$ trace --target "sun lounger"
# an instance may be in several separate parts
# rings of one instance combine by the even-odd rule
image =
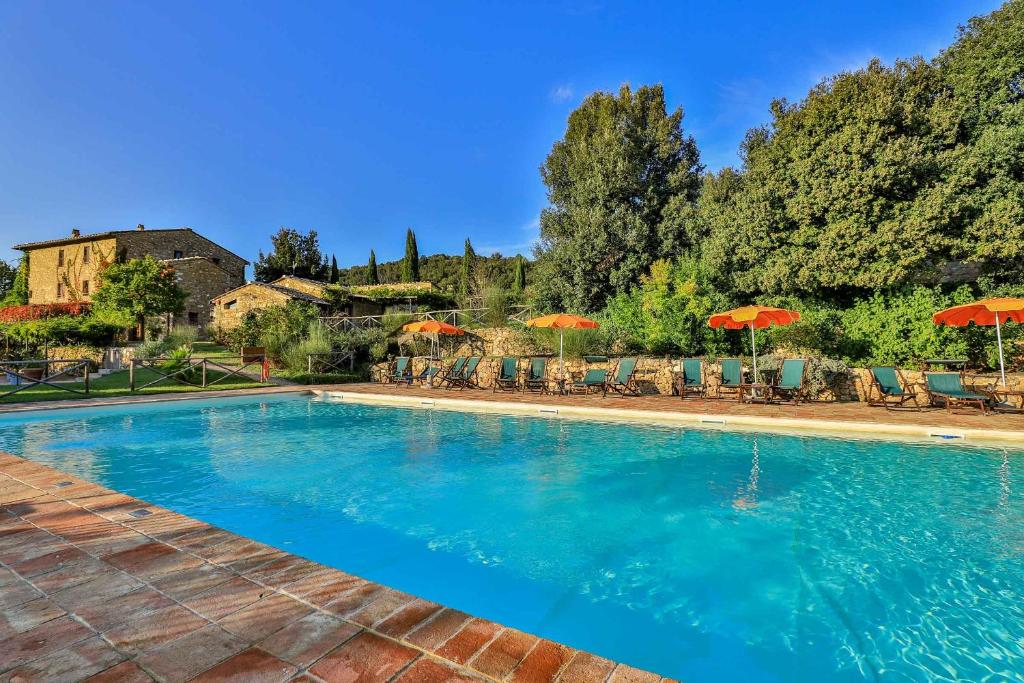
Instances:
[[[909,383],[898,368],[891,366],[878,366],[869,368],[869,384],[866,394],[866,402],[872,406],[883,406],[888,409],[901,408],[912,402],[914,409],[921,410],[914,388],[914,384]]]
[[[388,378],[389,381],[395,383],[411,383],[412,375],[411,365],[409,357],[397,357],[395,361],[394,367]]]
[[[592,368],[587,371],[585,375],[581,379],[573,381],[569,386],[570,393],[582,393],[586,394],[592,391],[600,391],[603,395],[607,395],[607,387],[608,371],[603,369],[598,369]]]
[[[467,361],[467,357],[459,357],[455,358],[452,364],[441,377],[438,383],[438,387],[450,387],[453,383],[457,381],[460,376]]]
[[[547,358],[541,357],[536,357],[530,359],[523,385],[523,391],[538,391],[546,394],[549,390],[549,384],[546,375]]]
[[[944,406],[949,412],[958,407],[976,407],[986,414],[989,396],[966,389],[963,384],[961,374],[957,372],[925,372],[926,383],[925,385],[931,405]]]
[[[623,395],[639,396],[641,392],[635,378],[635,374],[639,359],[637,358],[621,358],[618,362],[612,381],[606,382],[605,392],[611,390]]]
[[[791,400],[794,404],[798,404],[807,398],[804,380],[807,363],[806,359],[784,359],[778,380],[769,387],[771,399],[778,398]]]
[[[707,395],[707,386],[704,378],[703,365],[703,361],[698,358],[689,358],[682,361],[682,374],[678,381],[677,388],[680,398],[684,399],[688,396],[695,396],[703,398]]]
[[[720,360],[721,372],[721,381],[718,386],[716,396],[721,399],[723,391],[734,392],[737,399],[740,399],[742,388],[744,385],[742,366],[742,361],[737,358],[726,358]]]
[[[516,391],[519,387],[519,380],[518,359],[511,357],[503,357],[501,361],[498,374],[495,378],[492,389],[492,393],[499,390],[504,391]]]

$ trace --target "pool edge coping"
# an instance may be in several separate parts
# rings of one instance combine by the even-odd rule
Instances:
[[[426,409],[433,408],[451,409],[479,413],[526,415],[534,417],[566,417],[591,420],[683,426],[696,428],[809,436],[813,435],[855,437],[935,443],[937,439],[942,442],[989,446],[1024,445],[1024,431],[984,429],[817,419],[651,410],[647,409],[611,408],[530,402],[526,403],[495,400],[479,401],[463,398],[400,396],[334,388],[311,387],[310,392],[318,396],[353,403],[378,404]]]

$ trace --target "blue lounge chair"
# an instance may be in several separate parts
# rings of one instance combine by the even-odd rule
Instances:
[[[888,409],[905,407],[905,404],[912,402],[915,410],[921,410],[913,385],[907,381],[900,370],[892,366],[878,366],[869,368],[869,385],[866,392],[866,402],[872,406],[883,406]]]
[[[523,391],[538,391],[546,394],[549,390],[549,384],[546,376],[547,372],[547,358],[541,357],[535,357],[530,359],[523,385]]]
[[[685,399],[689,395],[695,395],[702,398],[706,396],[707,392],[707,386],[704,378],[703,365],[703,361],[698,358],[689,358],[682,361],[682,375],[679,379],[677,385],[677,390],[681,399]]]
[[[608,381],[608,371],[603,369],[590,368],[581,379],[573,381],[569,386],[570,393],[582,393],[586,394],[592,391],[600,391],[603,395],[607,395]]]
[[[499,390],[506,391],[516,391],[519,387],[519,380],[518,359],[513,357],[503,357],[501,361],[498,374],[495,378],[492,389],[492,393]]]
[[[932,405],[945,406],[948,412],[952,412],[953,408],[964,406],[979,408],[983,414],[987,414],[989,397],[985,395],[968,390],[964,387],[960,373],[956,372],[925,372],[926,390]]]
[[[606,382],[605,394],[609,389],[622,395],[640,396],[641,392],[635,378],[635,374],[639,358],[621,358],[618,362],[613,380]]]
[[[409,357],[399,357],[395,359],[395,364],[393,370],[387,379],[391,382],[398,383],[411,383],[412,377],[411,365]]]
[[[804,381],[805,370],[807,365],[806,359],[784,359],[778,380],[770,386],[770,395],[772,399],[776,398],[789,399],[795,404],[799,404],[801,400],[806,400],[807,396]]]
[[[741,397],[741,389],[744,385],[742,366],[742,361],[738,358],[726,358],[720,360],[721,372],[721,381],[717,389],[717,397],[721,399],[723,390],[734,392],[737,399]]]
[[[438,387],[450,387],[461,375],[468,358],[459,356],[455,358],[452,364],[448,369],[441,377],[438,383]]]

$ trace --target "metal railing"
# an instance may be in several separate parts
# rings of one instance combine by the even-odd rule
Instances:
[[[266,382],[269,378],[269,371],[265,355],[251,356],[239,359],[238,364],[224,364],[209,357],[197,358],[180,358],[160,357],[145,359],[132,358],[129,365],[129,388],[132,393],[166,381],[170,381],[198,388],[209,388],[231,377],[247,377],[243,372],[250,367],[258,367],[260,371],[260,382]],[[141,368],[156,373],[158,377],[142,385],[138,384],[137,370]],[[211,368],[224,373],[211,380],[208,373]]]
[[[74,394],[85,395],[89,393],[90,363],[89,359],[40,359],[18,361],[10,360],[0,361],[0,370],[7,376],[8,382],[7,386],[12,386],[17,388],[0,391],[0,397],[10,396],[33,386],[43,385]],[[84,385],[83,389],[72,387],[68,381],[58,382],[62,378],[72,379],[76,370],[82,370]],[[42,371],[37,377],[26,372],[42,365]],[[55,364],[60,366],[56,370],[52,369]]]

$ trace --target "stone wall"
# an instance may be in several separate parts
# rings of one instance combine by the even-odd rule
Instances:
[[[174,323],[183,323],[197,326],[201,329],[206,329],[213,321],[213,298],[242,284],[238,276],[226,270],[204,257],[188,257],[168,262],[175,272],[175,276],[179,285],[188,295],[185,302],[183,312],[177,316],[172,316]]]
[[[149,255],[159,260],[167,260],[192,257],[206,257],[234,277],[237,287],[244,282],[245,260],[188,228],[173,229],[139,230],[118,232],[116,237],[118,256],[120,260],[139,258]]]
[[[286,293],[255,283],[248,283],[227,295],[218,297],[213,303],[213,326],[222,331],[227,331],[236,328],[248,312],[286,304],[290,299]]]
[[[89,301],[97,286],[97,273],[114,261],[116,254],[116,240],[112,238],[100,239],[87,239],[46,247],[35,248],[28,251],[29,275],[29,304],[41,304]]]

